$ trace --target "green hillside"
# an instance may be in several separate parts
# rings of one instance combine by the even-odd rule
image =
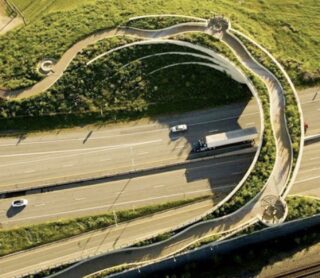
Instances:
[[[208,18],[215,14],[222,14],[230,18],[234,27],[239,29],[250,35],[267,48],[284,64],[293,77],[298,76],[294,80],[297,85],[310,85],[320,81],[320,53],[318,49],[320,42],[318,31],[320,23],[320,2],[316,0],[305,0],[297,2],[291,0],[245,1],[223,0],[216,1],[210,0],[203,0],[196,4],[193,0],[176,0],[172,1],[152,0],[112,0],[108,1],[96,0],[90,0],[80,1],[81,5],[77,9],[73,9],[79,1],[54,1],[32,0],[29,8],[22,8],[29,2],[25,0],[14,0],[30,22],[26,27],[1,37],[0,44],[0,87],[7,88],[27,87],[42,78],[35,73],[35,65],[44,57],[59,58],[72,44],[96,30],[116,26],[126,21],[133,16],[149,14],[160,14],[165,13],[189,15]],[[96,3],[87,5],[85,3]]]

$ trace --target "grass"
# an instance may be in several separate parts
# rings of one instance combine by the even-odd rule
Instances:
[[[14,88],[31,86],[41,78],[35,72],[36,64],[44,57],[51,57],[57,59],[73,44],[94,31],[110,27],[114,27],[127,21],[130,17],[148,14],[180,14],[208,18],[214,14],[224,14],[232,20],[233,26],[252,36],[260,43],[267,48],[285,65],[287,69],[300,67],[305,74],[313,76],[318,81],[319,73],[319,64],[320,58],[318,28],[320,21],[318,14],[320,7],[320,2],[316,0],[306,0],[295,3],[291,0],[276,1],[276,0],[263,1],[249,0],[236,3],[232,0],[223,0],[219,1],[203,0],[195,5],[193,0],[180,0],[168,1],[156,0],[152,1],[142,0],[133,2],[128,0],[92,1],[81,1],[80,6],[76,5],[77,1],[56,1],[51,8],[43,9],[50,1],[38,0],[32,0],[33,10],[30,12],[31,22],[28,26],[2,36],[0,42],[0,87]],[[15,3],[22,8],[32,1],[30,0],[16,0]],[[64,11],[59,11],[60,7]]]
[[[290,196],[286,198],[286,200],[288,207],[288,215],[286,221],[289,221],[301,218],[312,216],[320,213],[320,199],[316,199],[311,197],[293,196]]]
[[[93,4],[97,1],[95,0],[67,0],[69,1],[61,0],[9,0],[9,2],[13,3],[23,15],[27,23],[29,24],[46,15],[53,12],[58,12],[71,10],[79,7],[84,5]]]
[[[0,130],[39,130],[43,129],[67,127],[74,125],[100,121],[107,121],[163,114],[175,112],[181,112],[246,100],[252,97],[249,89],[229,78],[226,74],[207,67],[196,65],[179,65],[154,72],[156,70],[174,64],[188,62],[209,62],[206,59],[183,54],[184,52],[198,54],[198,52],[192,49],[167,43],[163,44],[139,45],[122,49],[101,58],[87,66],[86,63],[94,57],[114,47],[135,41],[134,39],[125,37],[115,37],[102,40],[98,44],[89,47],[77,55],[60,80],[48,91],[32,98],[16,101],[7,101],[0,104],[0,117],[1,125]],[[161,54],[161,56],[149,56],[154,54]],[[181,54],[174,54],[169,52],[178,52]]]
[[[106,213],[97,215],[54,221],[40,224],[32,225],[6,230],[0,230],[0,256],[9,254],[59,240],[82,234],[91,231],[109,227],[115,223],[114,215],[111,211]],[[175,208],[210,198],[210,196],[202,196],[195,198],[175,201],[138,208],[134,210],[128,210],[118,211],[116,214],[118,223],[135,219],[139,217],[146,216],[169,209]]]
[[[162,17],[152,17],[140,18],[131,20],[124,24],[125,26],[137,28],[142,29],[153,30],[165,28],[178,24],[192,22],[203,22],[203,21],[195,19],[193,19],[185,17],[164,16]]]

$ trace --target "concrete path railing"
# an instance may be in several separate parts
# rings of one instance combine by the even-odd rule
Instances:
[[[141,248],[136,248],[128,250],[121,250],[95,258],[93,262],[96,267],[102,269],[125,263],[128,264],[140,262],[153,262],[172,255],[190,245],[209,234],[216,234],[223,233],[244,227],[246,223],[252,221],[254,222],[261,213],[260,200],[267,195],[274,195],[279,196],[282,190],[286,185],[291,170],[292,156],[292,150],[284,113],[285,105],[282,89],[277,79],[268,71],[253,59],[243,45],[227,32],[224,32],[223,41],[233,50],[243,65],[261,78],[267,86],[270,98],[270,113],[273,131],[276,142],[277,154],[275,166],[263,192],[262,192],[243,207],[237,211],[229,215],[216,219],[199,223],[188,228],[182,232],[167,240],[162,242]],[[76,269],[78,274],[84,275],[89,274],[88,269],[85,263],[79,263],[73,268],[68,269],[62,273],[54,275],[53,277],[73,277],[74,270]],[[155,37],[155,33],[151,34],[149,31],[139,30],[139,36],[146,37]],[[174,34],[176,27],[171,31],[170,34]],[[207,29],[202,31],[208,32]]]
[[[264,197],[271,194],[278,196],[287,183],[291,168],[292,156],[291,157],[292,150],[284,113],[285,105],[282,89],[277,79],[251,57],[249,53],[241,43],[227,31],[223,33],[223,40],[235,53],[243,65],[261,78],[267,86],[270,98],[270,113],[273,131],[276,142],[277,153],[275,166],[267,183],[263,191],[240,209],[233,213],[217,219],[199,223],[186,229],[182,232],[167,240],[162,242],[141,248],[121,250],[95,258],[93,264],[101,269],[125,263],[148,262],[153,262],[172,255],[176,253],[204,237],[210,234],[217,234],[240,229],[246,225],[249,221],[256,221],[261,214],[261,205],[259,201]],[[164,30],[153,31],[125,29],[109,30],[108,33],[100,34],[100,39],[107,36],[122,34],[134,36],[154,41],[160,38],[171,36],[187,32],[203,32],[210,33],[209,29],[197,25],[193,26],[175,26]],[[75,275],[75,269],[83,275],[88,274],[88,270],[85,264],[80,264],[59,274],[54,275],[54,277],[80,277]],[[88,45],[90,40],[86,40],[86,42],[80,43],[69,55],[74,57],[81,47]],[[65,67],[69,64],[71,60],[63,62]],[[94,35],[91,39],[92,44],[95,40]]]

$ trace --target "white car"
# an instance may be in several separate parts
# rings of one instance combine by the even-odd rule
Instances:
[[[13,201],[11,205],[13,206],[11,207],[23,207],[28,205],[28,200],[24,199],[19,199],[14,201]]]
[[[177,125],[170,128],[170,130],[172,133],[183,132],[188,130],[188,128],[186,124],[179,124],[181,125]]]

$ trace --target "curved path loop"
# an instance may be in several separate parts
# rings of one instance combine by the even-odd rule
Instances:
[[[222,39],[234,52],[242,63],[250,70],[259,76],[267,85],[270,97],[270,112],[273,131],[276,143],[277,154],[274,168],[262,192],[236,212],[217,219],[196,224],[166,241],[140,248],[132,248],[120,250],[97,257],[90,260],[81,262],[74,267],[54,275],[51,277],[78,277],[106,268],[121,264],[140,263],[150,263],[174,254],[206,236],[210,234],[224,233],[243,228],[249,223],[255,223],[260,217],[262,212],[260,200],[266,196],[273,195],[279,196],[286,186],[290,175],[292,164],[292,151],[289,133],[286,124],[284,109],[285,105],[282,89],[279,82],[270,72],[255,61],[240,42],[225,28],[222,32]],[[176,26],[158,31],[149,31],[143,30],[125,29],[114,31],[110,31],[109,35],[124,34],[137,36],[141,38],[146,39],[165,37],[185,32],[194,31],[199,31],[210,33],[212,29],[208,29],[204,26],[200,27],[198,24],[193,26]],[[103,34],[98,34],[100,40]]]
[[[195,225],[167,240],[159,243],[141,248],[134,248],[116,251],[94,259],[94,263],[87,261],[79,263],[75,269],[69,269],[54,276],[57,277],[78,277],[106,268],[125,263],[148,262],[152,262],[171,255],[183,249],[204,237],[210,234],[223,233],[234,231],[258,220],[262,213],[260,201],[264,196],[273,195],[279,196],[287,184],[292,164],[292,158],[291,143],[286,124],[284,110],[285,106],[282,89],[278,81],[272,74],[253,59],[242,44],[225,28],[221,32],[215,33],[204,24],[196,24],[183,24],[160,30],[154,31],[140,30],[129,28],[121,28],[103,31],[91,36],[76,44],[66,52],[54,68],[54,74],[47,77],[32,87],[28,89],[18,91],[4,92],[2,96],[21,98],[39,94],[50,87],[58,80],[77,53],[90,44],[94,43],[104,38],[117,35],[127,35],[137,37],[151,41],[187,32],[193,32],[198,31],[207,33],[221,37],[223,41],[233,50],[241,62],[250,70],[262,78],[267,85],[270,97],[270,110],[273,132],[275,137],[277,152],[275,166],[263,191],[252,200],[237,211],[224,217],[201,223]]]

